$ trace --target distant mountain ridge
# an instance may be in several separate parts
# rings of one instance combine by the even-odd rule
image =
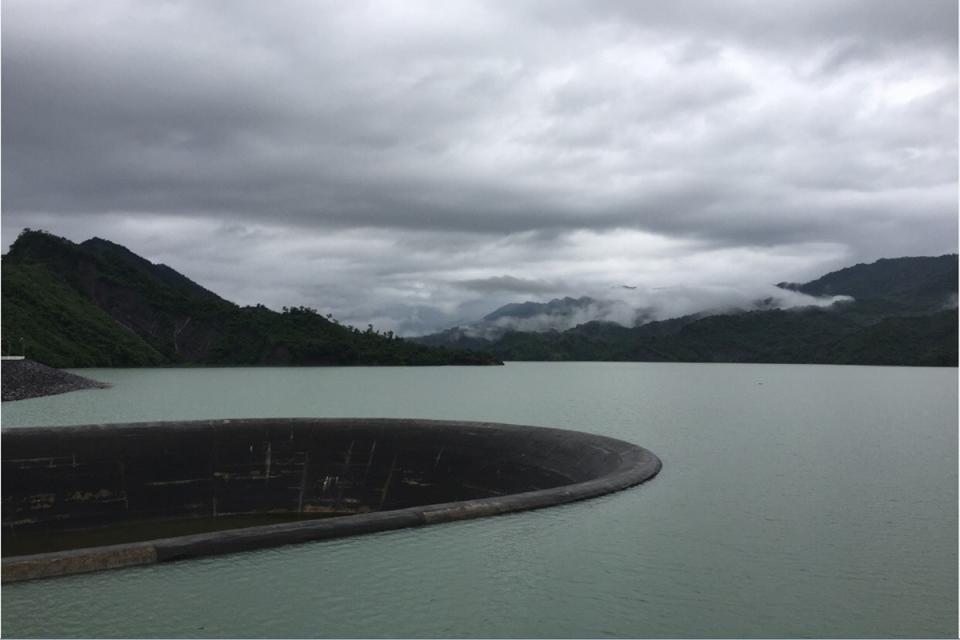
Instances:
[[[892,303],[908,305],[917,310],[935,310],[949,303],[950,294],[956,295],[958,271],[956,253],[937,257],[907,257],[892,259],[882,259],[870,264],[859,264],[830,273],[805,284],[779,283],[779,287],[815,296],[848,295],[857,300],[882,299]]]
[[[608,317],[619,311],[624,311],[625,305],[618,301],[599,300],[586,296],[557,298],[544,303],[531,301],[506,304],[486,315],[479,321],[465,324],[434,334],[410,339],[423,345],[450,346],[456,344],[460,347],[471,348],[481,347],[486,342],[497,339],[512,331],[527,331],[538,332],[567,330],[597,317]],[[633,319],[634,311],[626,310]]]
[[[408,342],[391,334],[343,326],[307,307],[285,308],[283,314],[261,306],[241,307],[224,299],[167,266],[155,264],[115,243],[97,237],[78,244],[45,232],[25,230],[2,259],[3,308],[2,331],[4,354],[24,350],[30,358],[54,367],[185,365],[394,365],[493,364],[500,362],[491,354],[425,346]]]
[[[854,299],[824,307],[804,307],[786,310],[765,308],[759,303],[751,310],[696,314],[631,326],[623,326],[608,322],[588,322],[564,331],[529,332],[509,331],[491,340],[457,328],[417,339],[425,344],[448,345],[484,351],[506,360],[584,360],[811,363],[957,366],[957,294],[958,260],[956,253],[942,256],[885,259],[832,272],[808,283],[779,283],[780,288],[816,296],[848,296]],[[532,309],[536,307],[519,305],[511,308]]]
[[[511,303],[502,306],[483,317],[483,321],[495,321],[501,318],[529,318],[541,315],[565,316],[596,303],[595,299],[585,296],[578,298],[568,297],[553,299],[546,303],[531,302]]]

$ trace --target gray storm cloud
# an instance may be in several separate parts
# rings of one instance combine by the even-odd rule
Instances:
[[[7,0],[2,7],[2,162],[4,246],[26,225],[81,239],[98,234],[181,270],[194,279],[240,303],[309,304],[356,323],[413,333],[480,316],[504,302],[594,292],[618,283],[677,288],[658,308],[708,307],[714,287],[757,289],[767,282],[800,281],[861,260],[957,251],[957,4],[949,1],[642,2],[586,1],[493,3],[461,2],[231,2],[230,7],[194,2]]]

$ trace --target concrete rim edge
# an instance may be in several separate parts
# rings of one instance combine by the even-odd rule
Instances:
[[[175,560],[231,553],[242,551],[478,518],[554,506],[587,499],[619,491],[649,481],[661,471],[662,463],[654,453],[640,446],[610,437],[573,430],[487,422],[408,419],[316,418],[292,418],[258,419],[237,419],[93,425],[54,428],[86,430],[180,424],[212,426],[250,422],[375,422],[400,426],[412,423],[430,423],[440,427],[468,426],[476,428],[520,428],[576,434],[591,440],[607,440],[625,447],[635,460],[626,460],[622,452],[620,468],[609,474],[587,481],[534,491],[462,501],[409,507],[401,509],[343,516],[337,518],[266,525],[130,543],[3,558],[0,579],[4,584],[42,578],[145,565]],[[4,435],[24,428],[2,429]]]

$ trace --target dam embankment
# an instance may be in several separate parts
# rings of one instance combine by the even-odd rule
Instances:
[[[225,518],[253,514],[298,514],[330,517],[113,545],[3,558],[4,582],[156,562],[471,518],[565,503],[619,490],[646,481],[660,471],[660,460],[646,449],[620,440],[575,431],[489,423],[417,420],[304,418],[300,419],[258,419],[3,429],[3,536],[18,537],[193,518]]]
[[[4,359],[0,365],[2,369],[2,401],[5,402],[58,394],[87,389],[100,388],[108,388],[109,384],[93,380],[41,364],[28,359]]]

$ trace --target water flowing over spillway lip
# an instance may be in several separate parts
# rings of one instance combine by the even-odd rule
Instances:
[[[124,517],[136,510],[139,499],[152,517],[170,516],[186,507],[217,510],[232,501],[234,510],[280,508],[303,512],[350,507],[358,512],[327,519],[292,522],[102,546],[3,558],[2,580],[8,582],[139,565],[482,517],[569,503],[618,491],[647,481],[660,471],[661,460],[648,450],[625,441],[578,431],[498,423],[404,419],[318,418],[284,418],[142,423],[3,429],[4,456],[4,532],[90,517]],[[480,495],[451,501],[431,499],[458,495]]]

